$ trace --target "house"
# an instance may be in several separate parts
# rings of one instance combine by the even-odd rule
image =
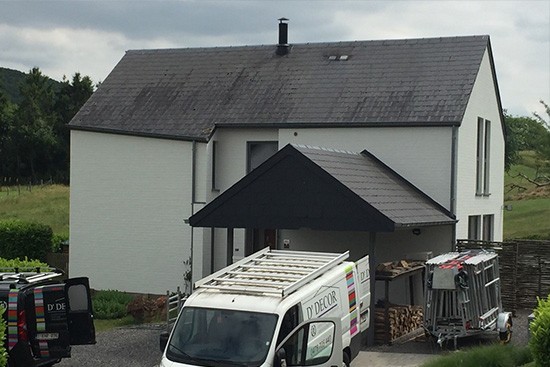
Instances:
[[[287,44],[287,23],[281,21],[278,45],[128,51],[71,122],[71,173],[70,274],[89,276],[93,288],[159,294],[181,285],[188,270],[196,280],[264,246],[337,252],[349,249],[353,259],[371,253],[371,264],[431,252],[435,254],[452,250],[457,239],[501,240],[503,211],[504,123],[489,36],[471,36],[394,40]]]

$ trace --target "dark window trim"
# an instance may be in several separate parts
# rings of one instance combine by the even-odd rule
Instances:
[[[483,195],[487,197],[490,193],[490,154],[491,132],[491,120],[485,120],[484,133],[485,134],[484,138],[484,161],[483,182],[484,180],[483,189]]]

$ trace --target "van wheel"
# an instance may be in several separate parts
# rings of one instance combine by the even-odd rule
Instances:
[[[350,365],[351,359],[348,352],[344,351],[343,354],[343,367],[350,367]]]

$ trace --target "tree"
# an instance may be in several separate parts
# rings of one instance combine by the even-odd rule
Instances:
[[[14,125],[12,136],[15,147],[16,170],[18,177],[29,177],[36,180],[38,174],[46,175],[50,169],[51,151],[58,143],[54,131],[55,117],[53,109],[54,93],[48,78],[42,74],[39,68],[35,67],[29,72],[20,88],[22,100],[15,114]]]
[[[11,159],[10,161],[11,152],[13,147],[11,143],[11,136],[15,106],[8,99],[4,93],[0,90],[0,166],[0,178],[3,176],[7,176],[11,168],[10,165]]]
[[[545,110],[548,120],[546,120],[539,115],[535,111],[533,114],[538,122],[542,126],[546,129],[546,133],[542,135],[537,151],[545,160],[550,160],[550,106],[542,100],[538,101],[544,106]]]
[[[87,76],[81,77],[80,73],[75,73],[71,82],[64,76],[61,86],[55,97],[55,105],[54,107],[57,119],[54,128],[54,132],[59,140],[59,145],[54,155],[54,160],[57,174],[68,178],[69,166],[70,136],[67,125],[80,109],[93,93],[94,89],[91,79]]]

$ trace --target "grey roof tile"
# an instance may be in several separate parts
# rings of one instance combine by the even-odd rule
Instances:
[[[290,53],[283,57],[275,55],[275,45],[256,46],[128,51],[101,85],[70,123],[71,128],[93,129],[136,134],[151,134],[177,138],[207,139],[216,124],[312,124],[316,125],[339,124],[368,125],[420,123],[427,124],[460,124],[482,57],[488,45],[489,36],[468,36],[425,39],[343,42],[292,45]],[[348,61],[329,61],[329,55],[349,55]]]
[[[397,225],[406,226],[451,223],[456,222],[450,213],[444,208],[401,176],[392,170],[367,151],[360,153],[331,150],[322,148],[293,145],[295,148],[366,202],[383,214]]]

